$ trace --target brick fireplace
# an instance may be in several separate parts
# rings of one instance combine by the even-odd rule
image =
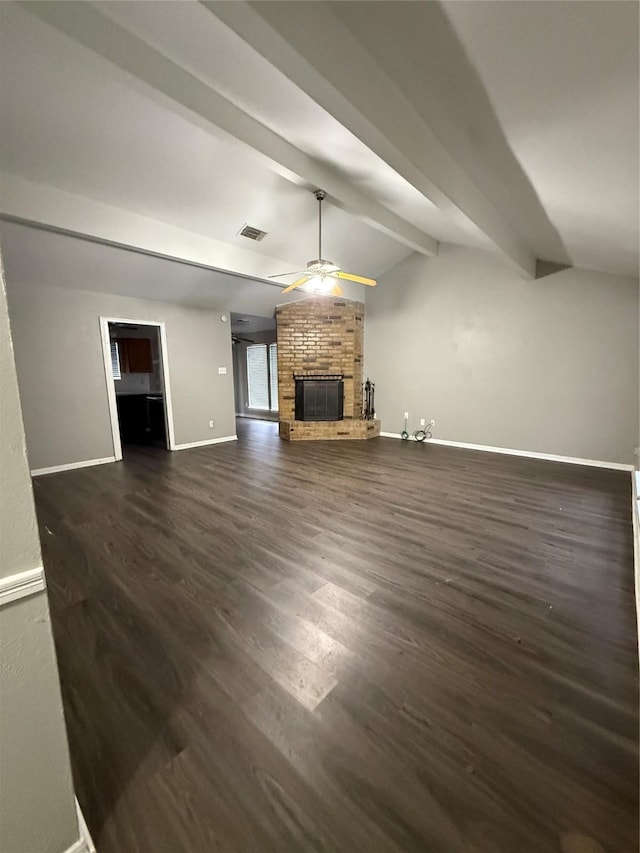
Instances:
[[[364,325],[364,304],[333,297],[311,296],[300,301],[277,307],[276,313],[278,352],[278,392],[280,419],[279,427],[280,437],[287,440],[365,439],[379,436],[380,422],[376,420],[361,420],[362,400]],[[326,411],[332,419],[317,419],[325,417],[323,406],[327,406]],[[341,401],[342,411],[336,410],[336,399]],[[307,399],[307,415],[302,413]]]

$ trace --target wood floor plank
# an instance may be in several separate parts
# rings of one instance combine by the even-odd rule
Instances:
[[[239,442],[170,454],[153,448],[126,449],[123,463],[39,477],[34,484],[76,789],[100,853],[307,853],[552,853],[570,842],[605,853],[635,853],[638,848],[638,665],[633,588],[630,481],[626,473],[383,439],[365,442],[281,442],[274,424],[245,421],[238,424]]]

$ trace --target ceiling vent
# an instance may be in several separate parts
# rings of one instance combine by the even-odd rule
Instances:
[[[266,236],[266,232],[248,224],[245,224],[239,232],[239,235],[255,241],[260,241]]]

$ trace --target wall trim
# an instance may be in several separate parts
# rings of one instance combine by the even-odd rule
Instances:
[[[233,435],[187,443],[174,445],[173,450],[181,450],[195,448],[238,440],[238,435]]]
[[[236,418],[242,418],[255,420],[259,420],[267,422],[278,423],[279,421],[279,413],[273,413],[276,417],[270,417],[265,415],[257,414],[252,414],[240,413],[236,412]]]
[[[96,849],[87,826],[83,813],[76,797],[75,802],[77,816],[81,838],[80,840],[84,843],[84,847],[80,849],[88,853],[96,853]]]
[[[634,579],[638,636],[639,656],[640,654],[640,471],[635,470],[632,479],[632,516],[634,548]]]
[[[92,851],[89,847],[88,849],[85,839],[81,837],[62,853],[94,853],[95,849],[94,847]]]
[[[438,439],[427,439],[425,443],[502,454],[578,465],[626,471],[633,471],[635,467],[631,464],[627,464],[551,454],[490,446]],[[400,433],[381,432],[379,436],[391,438],[401,439]],[[414,440],[411,436],[409,440]]]
[[[0,579],[0,607],[20,599],[33,595],[46,589],[46,581],[43,567],[37,567],[32,569],[11,575]]]
[[[80,835],[79,839],[74,842],[71,846],[66,849],[63,853],[96,853],[96,849],[89,832],[81,809],[78,802],[77,798],[74,798],[78,827]]]
[[[32,477],[55,473],[109,463],[117,461],[115,456],[109,456],[109,457],[87,460],[39,469],[32,469],[30,473]]]

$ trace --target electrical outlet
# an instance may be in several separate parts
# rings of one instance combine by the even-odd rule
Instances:
[[[420,426],[423,427],[425,426],[425,420],[426,419],[422,418],[420,420]]]
[[[431,419],[429,423],[429,426],[435,428],[435,420],[433,419]]]
[[[215,425],[215,424],[214,420],[209,420],[208,425],[210,429],[213,429]]]
[[[404,412],[404,419],[407,420],[408,420],[409,416],[409,414],[408,412]]]

